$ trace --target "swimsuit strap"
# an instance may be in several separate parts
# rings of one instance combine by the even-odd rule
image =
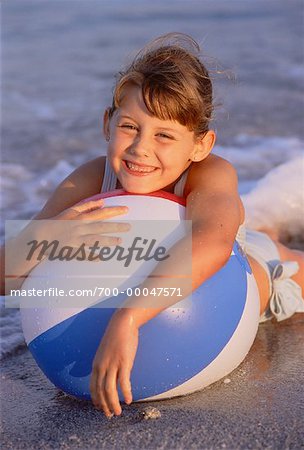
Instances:
[[[189,167],[188,169],[184,171],[180,178],[175,185],[174,189],[174,193],[176,196],[183,197],[185,185],[187,178],[189,170]]]
[[[117,180],[116,176],[108,160],[108,158],[106,158],[103,180],[101,190],[101,192],[107,192],[115,190],[116,186]]]

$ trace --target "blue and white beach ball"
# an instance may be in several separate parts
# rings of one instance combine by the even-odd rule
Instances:
[[[201,389],[227,375],[243,361],[255,338],[259,320],[259,295],[251,269],[237,242],[235,242],[230,258],[226,265],[194,292],[190,300],[170,307],[141,327],[139,333],[139,344],[131,376],[131,382],[134,401],[163,399],[188,394]],[[88,300],[79,299],[79,304],[61,306],[59,297],[41,297],[41,308],[24,303],[30,299],[25,299],[21,312],[24,335],[29,348],[39,367],[54,385],[71,395],[86,399],[90,399],[89,384],[93,358],[109,321],[115,310],[115,300],[123,301],[126,297],[121,295],[116,298],[101,298],[97,296]],[[93,198],[105,197],[105,206],[124,205],[129,206],[129,213],[119,218],[122,220],[175,220],[179,221],[185,217],[185,208],[180,197],[162,192],[145,195],[132,195],[122,191],[115,191],[106,195],[102,194]],[[87,289],[100,275],[101,264],[91,263],[87,277],[83,263],[44,260],[31,273],[24,283],[22,289],[65,289],[82,286]],[[134,275],[128,277],[129,286],[136,286],[138,272],[134,267]],[[103,303],[104,307],[91,307]],[[90,279],[91,272],[95,270],[94,276]],[[120,400],[124,399],[119,390]],[[114,281],[108,276],[109,283]]]

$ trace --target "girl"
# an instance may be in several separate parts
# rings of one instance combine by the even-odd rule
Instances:
[[[161,189],[186,198],[187,219],[192,219],[192,291],[223,266],[229,258],[235,238],[247,254],[259,290],[261,322],[275,316],[279,321],[289,317],[295,312],[304,311],[304,306],[301,291],[304,287],[304,256],[302,252],[290,250],[261,232],[244,230],[244,208],[238,193],[237,174],[231,164],[222,158],[211,153],[216,139],[215,132],[209,128],[212,112],[212,84],[207,70],[199,58],[199,46],[191,37],[177,33],[160,37],[144,48],[118,77],[114,91],[112,106],[104,112],[104,132],[107,143],[107,157],[99,157],[81,166],[61,183],[36,219],[77,220],[94,220],[95,229],[89,233],[124,231],[123,225],[115,224],[105,230],[102,220],[126,213],[126,208],[117,206],[113,208],[102,207],[102,200],[77,204],[83,199],[98,193],[120,188],[132,193],[150,193]],[[116,389],[119,381],[126,404],[132,401],[130,375],[138,344],[138,331],[141,326],[160,312],[161,308],[141,308],[134,305],[129,308],[118,309],[112,318],[94,359],[90,387],[93,404],[98,408],[102,409],[107,417],[122,413]],[[103,245],[114,245],[118,242],[113,236],[103,237]],[[97,231],[96,220],[100,223]]]

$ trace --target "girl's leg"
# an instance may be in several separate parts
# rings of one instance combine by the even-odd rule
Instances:
[[[260,300],[260,317],[266,309],[268,305],[269,299],[269,294],[270,290],[268,277],[264,269],[255,259],[250,256],[247,255],[248,260],[250,265],[258,287]]]
[[[268,235],[276,246],[278,250],[280,257],[281,261],[297,261],[299,265],[299,272],[290,278],[299,284],[302,289],[304,295],[304,251],[297,250],[288,248],[279,241],[279,234],[278,230],[269,228],[262,228],[257,230]]]
[[[256,280],[260,296],[260,315],[265,311],[268,305],[270,288],[268,278],[264,269],[253,257],[247,256],[252,269],[254,276]],[[304,252],[298,250],[294,250],[290,249],[279,242],[274,240],[274,242],[278,250],[280,257],[281,261],[297,261],[299,265],[299,271],[294,275],[290,278],[293,280],[302,288],[302,292],[304,293]]]
[[[296,274],[291,277],[302,289],[302,293],[304,294],[304,251],[290,249],[281,243],[277,241],[274,241],[275,244],[279,252],[280,257],[282,261],[294,261],[298,262],[299,266],[299,270]]]

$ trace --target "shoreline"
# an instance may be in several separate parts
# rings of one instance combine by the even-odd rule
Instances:
[[[299,448],[303,445],[304,434],[301,430],[302,405],[301,394],[304,380],[302,351],[304,344],[304,315],[297,314],[282,323],[268,322],[260,325],[256,339],[249,353],[241,365],[225,378],[198,392],[187,396],[155,402],[134,403],[129,406],[123,405],[123,414],[108,421],[100,411],[95,410],[90,402],[74,399],[61,392],[48,381],[37,366],[27,349],[19,349],[17,353],[3,359],[1,371],[1,409],[2,415],[3,449],[73,449],[79,448],[84,449],[105,448],[134,449],[151,448],[155,449],[188,448],[198,449],[221,448],[237,449],[258,448]],[[142,413],[147,406],[153,406],[161,412],[161,418],[144,420]]]

